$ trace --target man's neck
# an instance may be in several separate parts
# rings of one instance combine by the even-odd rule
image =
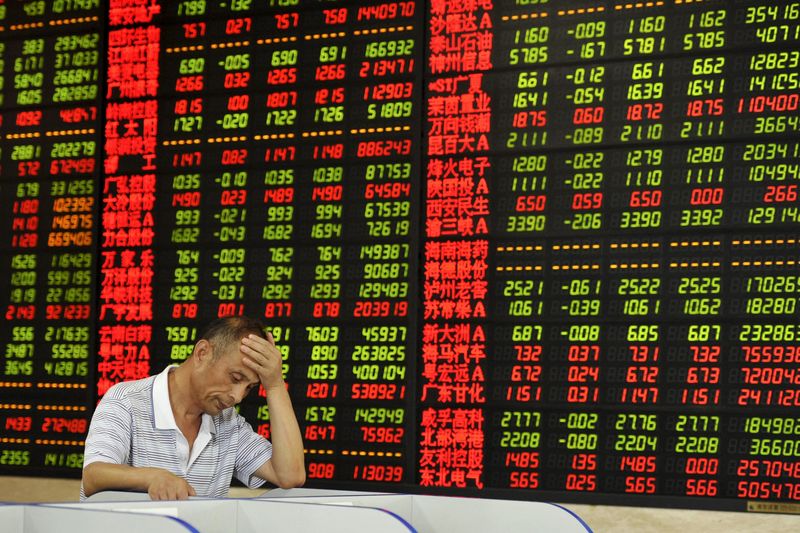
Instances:
[[[183,422],[199,422],[204,412],[191,402],[188,393],[189,385],[185,375],[185,368],[183,365],[168,373],[168,387],[170,404],[176,421],[179,425]]]

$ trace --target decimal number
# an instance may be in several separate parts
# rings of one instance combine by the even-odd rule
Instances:
[[[80,35],[71,35],[58,37],[54,45],[54,51],[59,52],[68,51],[81,49],[85,49],[89,50],[97,48],[99,39],[99,34],[95,33],[90,34]]]
[[[754,54],[751,59],[750,66],[750,71],[771,70],[792,70],[800,66],[800,51],[794,50],[792,51],[787,51],[769,52]]]
[[[383,100],[406,99],[411,98],[413,91],[413,82],[398,82],[396,83],[385,83],[369,87],[365,87],[364,92],[364,100]]]
[[[365,340],[371,342],[375,342],[380,341],[388,343],[399,341],[405,341],[406,338],[407,328],[403,326],[373,326],[362,328],[361,333]]]
[[[501,435],[500,446],[504,448],[538,448],[541,438],[541,434],[538,432],[526,431],[503,431]]]
[[[720,423],[720,419],[718,416],[696,415],[680,415],[675,424],[675,431],[682,432],[697,432],[718,431]]]
[[[57,418],[45,417],[41,428],[42,432],[53,432],[60,433],[64,432],[75,433],[85,433],[88,427],[88,422],[86,419],[76,418],[69,419],[65,418]]]
[[[798,337],[795,324],[743,324],[739,337],[739,341],[751,341],[755,342],[766,341],[795,341]]]
[[[404,428],[400,427],[378,427],[362,426],[360,428],[362,435],[363,442],[374,443],[379,443],[402,444],[404,433]]]
[[[602,186],[605,175],[601,172],[580,172],[582,173],[577,173],[572,176],[571,185],[573,190],[599,189]]]
[[[681,211],[680,226],[684,227],[691,226],[716,226],[721,224],[723,213],[723,209],[685,209]]]
[[[355,422],[365,422],[375,424],[402,424],[405,416],[405,412],[404,408],[367,407],[369,408],[356,408],[354,418]]]
[[[367,45],[365,49],[365,57],[372,58],[380,58],[410,55],[413,53],[414,45],[414,40],[410,39],[404,39],[406,40],[384,41],[372,42]]]
[[[398,482],[402,481],[403,473],[403,466],[378,465],[354,465],[353,478],[355,479],[367,481]]]
[[[512,471],[509,475],[509,488],[521,488],[534,489],[539,487],[539,472],[517,471]]]
[[[308,464],[308,477],[312,479],[332,479],[335,471],[335,465],[332,463],[322,463],[312,462]]]
[[[615,429],[619,431],[628,430],[653,431],[657,430],[657,415],[642,414],[634,413],[622,413],[617,415],[617,418],[615,422]]]
[[[404,396],[405,387],[393,384],[379,383],[357,383],[351,385],[351,399],[381,400],[391,400],[402,399]]]
[[[779,435],[800,435],[800,418],[789,418],[779,417],[773,418],[751,417],[746,420],[745,427],[745,433],[762,434],[769,433]]]
[[[25,466],[30,464],[30,451],[14,450],[5,449],[0,452],[0,464],[11,466]]]
[[[697,436],[679,436],[674,449],[675,453],[680,453],[703,454],[709,453],[713,454],[719,451],[719,437]]]
[[[529,215],[521,216],[513,215],[508,217],[506,228],[506,231],[513,232],[523,232],[542,231],[545,229],[546,221],[546,215]]]
[[[540,426],[541,418],[541,413],[534,411],[504,411],[502,415],[500,423],[501,427],[506,428],[514,427],[515,428],[537,428]]]
[[[196,16],[205,14],[206,10],[206,0],[189,0],[187,1],[181,1],[178,5],[177,15],[181,16]]]
[[[794,314],[797,306],[798,297],[761,297],[748,299],[746,309],[746,313],[755,315],[770,314]]]
[[[678,289],[678,294],[718,294],[721,290],[721,277],[683,277],[680,281]]]
[[[708,32],[698,32],[685,35],[683,41],[684,45],[682,50],[686,51],[700,49],[722,48],[725,44],[725,33],[723,29],[718,31]]]
[[[385,361],[400,362],[405,360],[405,346],[378,344],[372,344],[368,345],[358,345],[354,346],[354,351],[352,355],[352,360],[357,361]]]
[[[750,454],[756,456],[767,456],[791,458],[796,458],[800,457],[800,440],[794,438],[788,439],[767,439],[753,438],[751,443]]]
[[[621,278],[617,292],[621,295],[655,295],[659,294],[661,283],[661,278]]]
[[[758,345],[752,346],[743,344],[742,349],[744,356],[746,362],[755,363],[783,363],[800,364],[800,349],[794,345]]]
[[[509,64],[512,65],[522,64],[529,65],[544,63],[548,61],[548,46],[540,46],[536,47],[514,48],[509,51]]]

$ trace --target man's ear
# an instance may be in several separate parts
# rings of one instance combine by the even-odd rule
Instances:
[[[191,356],[196,358],[196,362],[201,363],[208,362],[212,358],[213,354],[213,350],[211,344],[205,339],[200,339],[195,345]]]

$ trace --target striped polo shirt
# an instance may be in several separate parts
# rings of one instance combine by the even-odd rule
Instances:
[[[139,380],[119,383],[110,388],[99,403],[92,418],[85,444],[84,467],[94,462],[125,464],[136,467],[155,467],[164,469],[186,479],[200,497],[226,497],[233,475],[249,488],[257,488],[266,481],[255,476],[255,471],[272,457],[271,443],[253,431],[252,427],[231,407],[214,416],[204,415],[200,432],[188,457],[188,445],[176,425],[169,406],[167,376],[170,366],[160,374]],[[85,499],[82,485],[80,499]]]

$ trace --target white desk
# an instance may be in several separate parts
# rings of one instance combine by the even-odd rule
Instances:
[[[99,494],[82,503],[57,504],[64,508],[126,513],[135,512],[160,513],[179,518],[194,527],[201,533],[251,533],[287,531],[299,531],[313,533],[407,533],[415,531],[405,521],[391,513],[381,509],[348,505],[327,505],[320,503],[247,499],[193,499],[181,501],[150,501],[146,494],[112,492]],[[109,529],[108,533],[121,533],[114,529]],[[135,533],[142,533],[141,529]]]
[[[178,518],[148,514],[144,515],[85,508],[65,508],[56,506],[32,504],[9,504],[0,506],[0,531],[19,533],[54,533],[69,532],[92,533],[141,533],[145,531],[149,533],[197,533],[197,529]]]
[[[592,532],[587,524],[572,512],[560,506],[551,503],[473,498],[320,490],[303,488],[286,490],[278,489],[264,493],[259,499],[313,503],[334,503],[385,509],[404,519],[420,533],[477,533],[492,532],[515,533],[551,532],[568,533],[581,533]]]
[[[563,507],[549,503],[471,498],[310,489],[273,489],[254,499],[195,499],[179,502],[150,502],[146,494],[106,492],[92,496],[87,503],[69,505],[91,506],[108,510],[155,509],[171,510],[204,533],[249,533],[257,531],[268,531],[291,526],[293,531],[335,532],[417,531],[421,533],[532,533],[543,532],[584,533],[592,531],[578,516]]]

